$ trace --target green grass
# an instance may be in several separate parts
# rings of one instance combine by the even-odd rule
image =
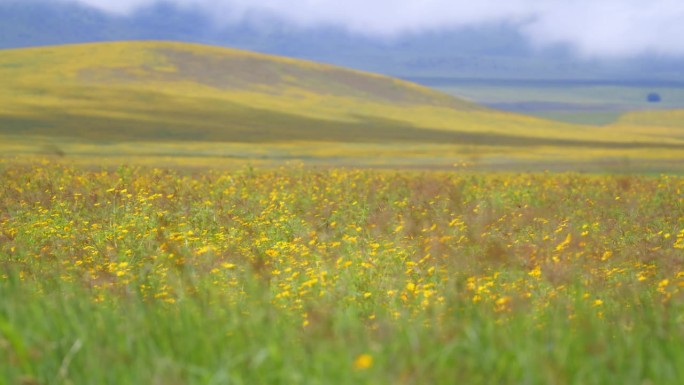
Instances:
[[[79,298],[89,294],[69,285],[43,287],[50,294],[30,295],[24,284],[4,282],[0,287],[4,299],[0,311],[6,345],[0,370],[8,383],[71,384],[109,384],[132,383],[167,384],[356,384],[395,383],[418,384],[487,383],[570,384],[644,383],[679,384],[683,378],[684,353],[682,347],[681,306],[669,311],[651,303],[649,297],[633,299],[639,304],[634,314],[612,309],[602,320],[595,319],[595,311],[580,300],[555,304],[537,314],[538,321],[522,315],[515,315],[502,324],[486,309],[472,307],[449,313],[444,326],[428,327],[421,324],[435,322],[430,314],[408,320],[394,320],[384,315],[377,316],[379,327],[374,331],[363,322],[366,312],[357,308],[321,308],[321,324],[302,329],[300,319],[275,309],[266,301],[250,300],[235,304],[222,301],[218,292],[203,292],[172,306],[147,303],[133,295],[121,303],[94,304]],[[373,367],[363,370],[355,369],[354,361],[361,353],[373,356]],[[579,307],[574,321],[565,320],[566,306]],[[265,288],[247,288],[252,296],[267,295]],[[622,325],[623,330],[615,330],[614,324]]]
[[[680,384],[684,378],[684,223],[683,178],[671,176],[585,176],[574,174],[503,174],[290,168],[219,170],[185,170],[120,167],[108,170],[39,163],[32,165],[0,162],[0,379],[1,383],[46,384],[379,384],[523,384]]]

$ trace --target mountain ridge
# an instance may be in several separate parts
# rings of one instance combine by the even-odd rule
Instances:
[[[544,78],[557,79],[626,79],[643,77],[645,73],[656,80],[682,80],[681,61],[648,55],[629,61],[589,61],[575,58],[568,48],[556,47],[541,50],[532,47],[513,26],[502,24],[456,29],[440,32],[419,31],[392,39],[373,39],[331,27],[301,28],[276,20],[246,20],[222,25],[212,22],[211,17],[194,8],[176,6],[167,2],[157,2],[125,16],[116,16],[74,2],[28,1],[11,1],[0,2],[0,47],[9,48],[55,44],[132,40],[168,40],[236,47],[248,50],[312,60],[400,77],[444,77],[449,78],[528,79]]]

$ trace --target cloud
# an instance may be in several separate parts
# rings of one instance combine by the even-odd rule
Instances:
[[[218,22],[231,23],[253,18],[274,18],[301,27],[333,26],[343,28],[351,32],[379,38],[398,37],[404,34],[504,23],[518,29],[533,45],[542,48],[557,45],[565,45],[583,57],[632,57],[647,53],[675,57],[684,56],[684,2],[678,0],[443,0],[163,0],[176,5],[204,11]],[[77,2],[124,16],[161,0],[58,0]]]
[[[679,0],[588,0],[586,1],[569,1],[562,3],[552,2],[538,9],[533,20],[520,26],[522,31],[535,45],[542,46],[557,44],[567,44],[580,54],[587,57],[631,57],[646,53],[667,56],[684,56],[684,42],[681,38],[684,34],[684,3]]]

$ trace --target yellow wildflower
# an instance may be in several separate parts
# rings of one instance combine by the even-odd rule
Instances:
[[[354,360],[354,361],[353,365],[356,370],[364,370],[369,368],[372,367],[373,363],[373,357],[369,354],[365,353],[360,355]]]

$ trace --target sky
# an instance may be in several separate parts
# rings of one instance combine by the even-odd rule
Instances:
[[[562,45],[583,58],[629,58],[647,54],[665,57],[684,58],[684,1],[680,0],[163,0],[184,7],[203,11],[219,24],[235,23],[249,19],[274,19],[303,28],[338,27],[350,32],[380,39],[392,39],[403,35],[480,26],[504,24],[518,30],[534,47],[543,48]],[[128,15],[160,0],[53,0],[85,4],[113,14]]]

